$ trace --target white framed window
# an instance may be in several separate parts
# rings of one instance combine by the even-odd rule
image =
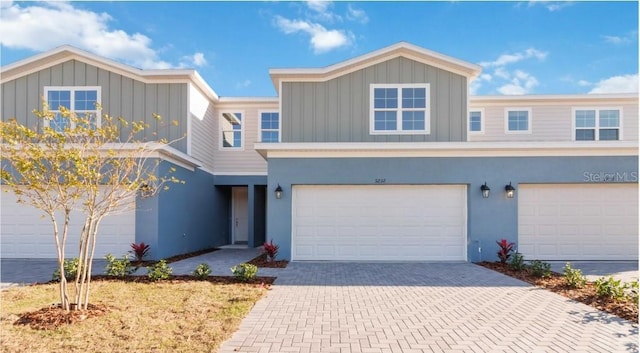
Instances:
[[[484,117],[484,109],[469,109],[468,128],[468,132],[472,134],[480,134],[484,133],[485,118]]]
[[[280,121],[278,112],[268,111],[261,111],[260,114],[260,130],[259,134],[260,138],[260,142],[273,143],[280,142]]]
[[[430,84],[370,84],[370,134],[430,134]]]
[[[71,121],[68,117],[63,117],[60,111],[61,106],[74,113],[79,117],[89,119],[92,128],[101,127],[101,111],[97,108],[101,103],[101,87],[97,86],[44,86],[44,96],[51,112],[55,114],[53,120],[45,120],[45,124],[57,131],[62,131],[66,128],[75,128],[75,123]]]
[[[227,150],[242,150],[244,147],[244,112],[240,111],[224,111],[220,113],[220,149]]]
[[[611,107],[603,108],[575,107],[572,109],[573,135],[573,141],[580,141],[618,140],[622,140],[622,108]]]
[[[531,108],[505,108],[505,133],[512,134],[528,134],[532,132],[532,112]]]

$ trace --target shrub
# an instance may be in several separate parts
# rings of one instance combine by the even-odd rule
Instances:
[[[129,252],[133,253],[137,262],[141,262],[146,255],[150,248],[150,245],[148,245],[143,242],[139,243],[141,244],[131,243],[130,247],[131,246],[132,250]]]
[[[167,264],[166,260],[161,260],[155,264],[151,266],[147,267],[148,273],[147,275],[149,279],[153,281],[164,280],[168,279],[172,273],[172,269]]]
[[[241,264],[233,267],[232,266],[231,271],[236,278],[242,281],[248,281],[255,278],[257,274],[258,270],[257,266],[251,264],[245,263]]]
[[[63,265],[64,270],[65,278],[69,279],[70,278],[75,278],[77,274],[79,264],[79,260],[77,257],[72,259],[65,259]],[[59,269],[55,269],[52,275],[52,281],[60,281],[61,279],[60,273]]]
[[[500,249],[497,253],[498,256],[502,264],[506,264],[511,254],[514,250],[515,243],[509,242],[505,239],[501,239],[500,241],[496,241]]]
[[[520,253],[519,252],[515,252],[509,263],[509,267],[513,270],[517,271],[521,271],[525,270],[527,266],[524,261],[524,256]]]
[[[136,268],[132,267],[129,259],[126,255],[121,259],[116,259],[112,254],[107,254],[105,257],[108,263],[105,268],[105,275],[113,277],[124,277],[131,274],[135,272]]]
[[[272,239],[269,243],[265,242],[263,246],[263,250],[266,255],[267,255],[267,259],[268,261],[272,261],[276,256],[278,252],[279,248],[279,246],[275,244],[273,244],[273,240]]]
[[[625,297],[625,285],[622,285],[620,280],[616,280],[611,276],[607,277],[609,278],[601,277],[594,282],[597,296],[605,298],[606,297],[615,299],[620,300]]]
[[[571,263],[567,262],[564,267],[563,271],[565,282],[569,287],[574,288],[581,288],[585,286],[587,281],[580,270],[571,268]]]
[[[532,275],[536,277],[542,277],[540,278],[550,277],[551,273],[551,265],[548,263],[539,260],[535,260],[533,261],[532,261],[529,267],[530,270]]]
[[[192,273],[193,276],[201,280],[202,280],[206,279],[210,274],[211,270],[209,265],[205,263],[200,263],[197,267]]]
[[[638,305],[639,289],[639,283],[636,279],[635,281],[628,283],[626,287],[627,289],[627,296],[631,301],[637,305]]]

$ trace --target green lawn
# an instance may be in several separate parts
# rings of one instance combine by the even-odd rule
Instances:
[[[112,281],[93,281],[92,286],[91,303],[107,305],[108,311],[105,315],[69,325],[65,325],[53,330],[36,330],[24,325],[13,325],[20,314],[40,309],[59,302],[56,284],[51,284],[13,288],[0,292],[0,351],[6,352],[215,352],[223,341],[229,338],[238,327],[241,320],[259,299],[266,294],[267,289],[257,284],[221,284],[204,281],[171,281],[152,283],[143,283]]]

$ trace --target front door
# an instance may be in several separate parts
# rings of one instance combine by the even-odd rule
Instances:
[[[248,244],[248,189],[245,187],[235,187],[232,189],[233,223],[232,227],[233,231],[233,244]]]

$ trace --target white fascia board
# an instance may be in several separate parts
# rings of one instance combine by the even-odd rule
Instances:
[[[637,141],[613,141],[609,142],[601,141],[583,143],[572,141],[570,142],[437,142],[415,143],[275,143],[258,143],[254,145],[255,150],[266,159],[271,158],[372,158],[430,157],[497,157],[554,156],[638,156],[638,149],[639,145]]]
[[[75,60],[89,64],[120,75],[145,83],[159,83],[192,82],[197,86],[212,100],[217,101],[219,97],[215,91],[207,84],[197,71],[190,69],[156,69],[146,70],[137,68],[103,57],[82,50],[68,45],[65,45],[49,51],[41,53],[5,66],[0,69],[0,82],[3,83],[71,60]],[[24,70],[19,69],[24,66]]]
[[[269,73],[276,89],[279,94],[279,82],[322,82],[401,56],[426,64],[464,76],[471,79],[479,75],[482,70],[481,66],[467,62],[432,51],[404,42],[400,42],[393,45],[332,65],[321,68],[292,68],[270,69]]]
[[[470,96],[470,104],[475,105],[479,104],[498,103],[506,103],[513,104],[519,102],[526,104],[533,102],[549,103],[550,102],[567,103],[585,101],[591,101],[622,100],[633,100],[637,101],[639,97],[637,93],[621,93],[619,94],[586,94],[564,95],[504,95],[482,96]]]

